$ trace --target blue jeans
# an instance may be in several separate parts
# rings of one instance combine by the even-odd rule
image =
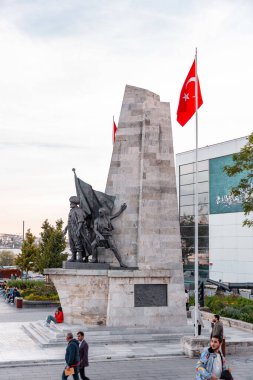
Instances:
[[[78,376],[79,368],[80,367],[74,367],[74,369],[75,373],[72,375],[74,380],[79,380],[79,374]],[[65,375],[65,369],[62,374],[62,380],[65,380],[69,377]]]
[[[50,314],[47,318],[47,321],[46,321],[49,325],[51,321],[54,321],[52,322],[57,323],[56,319],[51,315]]]

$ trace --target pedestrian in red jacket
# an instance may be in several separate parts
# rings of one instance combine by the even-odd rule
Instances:
[[[47,318],[46,322],[46,326],[48,326],[49,327],[51,322],[55,323],[55,324],[59,323],[63,323],[64,319],[63,310],[62,312],[62,307],[58,307],[56,311],[55,310],[55,314],[54,316],[50,315]]]

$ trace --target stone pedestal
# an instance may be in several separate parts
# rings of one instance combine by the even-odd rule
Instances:
[[[149,328],[153,327],[160,328],[168,328],[172,326],[182,326],[186,324],[185,315],[178,312],[181,308],[183,301],[182,296],[178,291],[178,286],[171,283],[171,274],[170,270],[136,270],[131,272],[126,270],[112,271],[108,272],[109,280],[109,287],[107,317],[107,325],[111,326],[144,327]]]
[[[54,283],[57,289],[64,312],[66,323],[90,325],[105,325],[115,327],[127,327],[168,328],[181,326],[185,325],[185,319],[184,314],[177,313],[185,299],[179,293],[176,285],[171,283],[171,272],[168,270],[105,270],[60,269],[48,269],[44,271]]]
[[[186,325],[186,312],[178,212],[172,135],[169,103],[160,102],[159,96],[147,90],[130,86],[126,86],[106,188],[107,194],[116,196],[114,213],[126,201],[127,209],[117,218],[112,221],[114,228],[113,237],[123,261],[129,267],[137,267],[137,270],[61,270],[47,270],[59,293],[67,321],[90,323],[105,323],[109,326],[163,327]],[[99,263],[117,263],[111,251],[100,250]]]
[[[108,293],[109,280],[108,277],[108,270],[94,269],[85,270],[81,269],[47,269],[43,272],[50,277],[54,284],[59,295],[64,314],[64,318],[65,322],[70,324],[105,325],[107,317]]]

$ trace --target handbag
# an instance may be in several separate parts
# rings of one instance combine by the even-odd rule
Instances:
[[[72,367],[68,368],[66,368],[65,371],[65,375],[68,376],[73,375],[75,372],[74,368]]]
[[[229,380],[233,380],[233,378],[231,374],[228,370],[223,370],[221,374],[220,379]]]

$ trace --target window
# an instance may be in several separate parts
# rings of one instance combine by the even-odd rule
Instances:
[[[208,192],[209,189],[208,182],[202,182],[198,184],[198,193]]]
[[[182,255],[185,273],[194,273],[193,268],[194,270],[195,234],[195,184],[195,163],[190,163],[185,165],[181,165],[179,169],[180,178],[179,181],[179,195],[180,217],[180,227],[181,239]],[[209,262],[209,180],[209,160],[205,160],[198,162],[198,240],[199,262],[199,275],[204,278],[208,277],[209,269],[208,260]],[[190,278],[186,278],[188,284],[194,281],[194,277]]]
[[[180,230],[182,238],[189,237],[194,237],[195,235],[195,225],[193,224],[191,225],[181,225]],[[209,226],[207,225],[200,225],[198,226],[199,230],[199,236],[202,237],[208,237],[209,235]]]
[[[180,206],[189,205],[193,205],[194,203],[194,195],[188,195],[184,196],[181,196],[180,199]]]
[[[193,173],[194,169],[193,171],[193,163],[189,163],[191,164],[181,165],[180,168],[180,175],[191,173]]]
[[[180,177],[180,185],[182,185],[191,184],[195,182],[194,176],[192,172],[191,174],[183,175]]]
[[[195,203],[195,195],[185,195],[180,197],[180,206],[189,205],[194,205]],[[198,204],[208,203],[208,193],[200,193],[198,196]]]
[[[195,167],[195,163],[188,163],[190,164],[180,165],[180,175],[182,175],[192,173],[196,171]],[[208,160],[198,161],[198,172],[205,171],[209,171],[209,164]]]
[[[192,184],[190,185],[188,185],[180,186],[180,195],[185,195],[194,194],[194,185]]]
[[[189,174],[181,175],[180,178],[180,185],[185,185],[195,183],[195,173],[191,173]],[[198,183],[206,181],[208,181],[208,173],[207,171],[203,171],[198,173]]]
[[[194,215],[194,206],[183,206],[181,207],[180,208],[180,216]]]
[[[198,184],[199,182],[208,181],[209,178],[208,171],[201,171],[203,172],[198,172]]]

